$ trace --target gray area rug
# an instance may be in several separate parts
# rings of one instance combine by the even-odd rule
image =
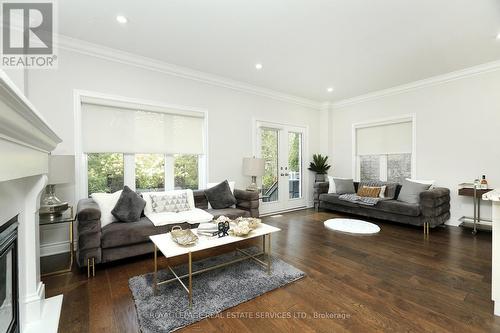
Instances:
[[[193,277],[193,305],[189,310],[187,293],[177,281],[158,287],[157,295],[153,296],[153,274],[149,273],[129,279],[129,286],[131,290],[137,311],[140,329],[143,333],[158,332],[171,332],[223,311],[229,308],[252,299],[267,292],[285,285],[304,277],[305,273],[281,260],[273,257],[271,275],[268,275],[266,270],[250,259],[208,272],[202,273]],[[193,271],[237,258],[241,254],[229,253],[199,261],[193,263]],[[163,270],[158,272],[159,281],[174,277],[169,271]],[[173,268],[178,275],[185,274],[187,270],[187,264]],[[258,248],[251,248],[246,250],[253,252]],[[187,284],[187,278],[182,280]]]

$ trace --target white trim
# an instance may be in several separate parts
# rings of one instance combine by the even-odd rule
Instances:
[[[85,90],[74,89],[74,96],[75,152],[75,197],[77,201],[88,196],[87,164],[86,154],[82,152],[81,113],[81,106],[86,98],[92,98],[108,100],[110,102],[138,104],[146,106],[150,106],[156,108],[175,109],[181,111],[202,113],[204,120],[204,131],[203,136],[204,140],[203,144],[205,151],[204,155],[199,155],[201,159],[205,160],[197,165],[205,166],[204,175],[198,169],[199,184],[205,185],[208,178],[208,160],[209,156],[208,151],[208,110],[200,108],[194,107],[169,104],[161,102],[143,99],[127,97]],[[125,154],[124,155],[124,169],[125,167]],[[133,184],[135,185],[135,174]]]
[[[302,177],[301,181],[302,195],[300,198],[296,198],[290,199],[287,192],[283,198],[278,197],[278,201],[270,202],[260,202],[261,207],[268,208],[269,212],[264,209],[266,215],[272,213],[270,212],[282,211],[285,204],[288,206],[283,210],[295,209],[297,207],[306,207],[310,199],[310,192],[304,190],[309,182],[309,173],[304,171],[308,169],[307,168],[305,157],[309,155],[309,126],[301,126],[278,122],[270,122],[252,118],[253,124],[252,136],[253,140],[253,156],[260,157],[260,140],[259,129],[264,128],[274,129],[278,131],[279,139],[278,137],[279,152],[286,151],[286,160],[288,160],[288,138],[281,139],[282,131],[300,133],[302,134],[302,159],[301,163]],[[280,171],[280,165],[283,165],[283,157],[279,157],[278,164],[278,174]],[[286,140],[286,146],[282,147],[283,144]],[[274,205],[276,210],[272,210]]]
[[[63,35],[59,35],[57,45],[55,45],[61,49],[120,63],[166,74],[235,90],[291,103],[318,110],[321,108],[321,102],[311,100],[242,82],[176,65],[146,57],[130,53],[77,39],[71,38]]]
[[[68,239],[64,241],[55,242],[44,244],[43,243],[40,247],[40,257],[43,257],[57,254],[68,253],[70,248],[70,244]]]
[[[471,67],[432,77],[393,87],[346,99],[335,102],[331,104],[333,109],[337,109],[352,105],[374,100],[386,97],[404,93],[419,89],[446,83],[458,80],[475,76],[484,73],[500,70],[500,60],[490,62]]]
[[[416,180],[417,176],[417,137],[416,114],[412,113],[412,114],[403,115],[391,117],[384,118],[368,121],[357,123],[353,123],[351,132],[352,138],[352,145],[351,149],[352,155],[352,178],[358,182],[360,178],[359,166],[359,162],[356,150],[357,142],[356,129],[363,128],[408,122],[412,122],[412,163],[411,178]]]

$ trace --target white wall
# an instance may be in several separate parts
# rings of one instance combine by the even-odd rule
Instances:
[[[30,100],[44,116],[63,140],[54,153],[59,154],[74,154],[74,134],[75,126],[73,116],[74,108],[73,89],[80,89],[128,97],[201,108],[208,110],[209,128],[209,181],[236,180],[238,188],[244,188],[251,179],[242,175],[242,157],[253,155],[252,129],[254,119],[309,127],[308,150],[311,154],[319,150],[320,146],[319,111],[298,105],[178,77],[60,49],[58,70],[29,71],[28,87]],[[53,232],[42,232],[42,244],[56,243],[67,238],[65,229],[61,229],[57,235]],[[74,203],[73,186],[58,187],[59,197]],[[46,254],[58,250],[45,248],[41,254]],[[312,176],[306,187],[312,193]]]
[[[500,187],[500,109],[500,71],[496,71],[463,78],[458,80],[420,88],[402,93],[336,108],[331,111],[330,130],[333,141],[330,151],[333,165],[333,174],[342,177],[352,177],[352,124],[409,114],[416,114],[417,165],[416,174],[419,179],[435,179],[438,186],[448,187],[451,191],[452,217],[448,223],[458,225],[457,218],[465,215],[472,216],[472,203],[471,198],[457,196],[458,183],[470,182],[484,173],[493,187]],[[491,205],[487,202],[483,202],[482,211],[484,217],[491,217]]]

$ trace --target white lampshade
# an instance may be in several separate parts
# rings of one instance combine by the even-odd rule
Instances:
[[[48,184],[59,184],[70,183],[74,182],[74,172],[75,164],[73,155],[49,155],[49,165]]]
[[[254,158],[256,157],[252,158],[243,158],[243,174],[247,176],[260,176],[264,175],[265,167],[265,163],[264,159],[260,158]]]

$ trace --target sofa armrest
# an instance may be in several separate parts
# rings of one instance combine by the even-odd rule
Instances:
[[[450,190],[446,188],[439,187],[435,187],[435,188],[425,191],[420,194],[420,204],[423,217],[434,217],[439,216],[446,213],[450,211]]]
[[[235,189],[234,191],[234,195],[237,201],[236,207],[243,210],[249,211],[252,217],[259,217],[259,193],[255,191],[250,191]]]
[[[315,204],[318,203],[319,203],[319,196],[324,193],[328,193],[329,187],[329,182],[315,182],[313,186],[313,199]]]
[[[76,255],[77,263],[79,267],[83,267],[87,266],[87,259],[94,258],[96,264],[101,262],[101,212],[97,203],[93,199],[87,198],[89,199],[83,199],[78,202],[77,209],[77,233],[78,245]]]

